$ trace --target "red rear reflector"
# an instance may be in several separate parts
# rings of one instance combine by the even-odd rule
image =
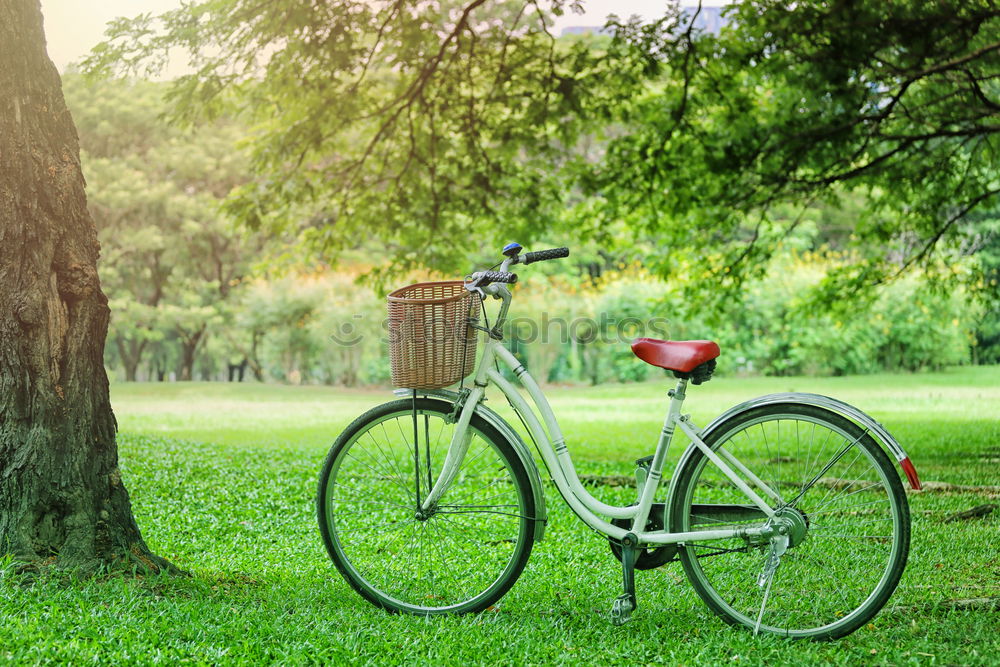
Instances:
[[[899,463],[905,474],[910,484],[911,488],[918,490],[922,489],[916,470],[908,457],[900,460]]]

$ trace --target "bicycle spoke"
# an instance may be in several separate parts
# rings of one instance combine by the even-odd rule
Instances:
[[[834,509],[819,511],[809,511],[809,516],[813,517],[825,514],[844,511],[851,508],[869,506],[875,504],[882,504],[890,502],[887,498],[883,498],[877,500],[861,503],[852,504]]]
[[[850,471],[852,471],[854,467],[861,458],[863,452],[859,449],[851,460],[851,462],[841,469],[839,473],[841,479],[846,479],[854,474]],[[819,502],[822,504],[834,494],[838,489],[836,484],[832,484],[823,495]]]
[[[836,454],[812,479],[806,486],[802,488],[795,498],[788,504],[794,506],[803,495],[820,479],[863,437],[867,434],[867,429],[863,434],[859,436],[853,441],[849,443]]]
[[[876,487],[883,487],[883,484],[880,482],[875,482],[870,485],[857,490],[847,494],[842,494],[823,504],[819,505],[817,509],[821,509],[827,507],[839,498],[846,498],[854,495],[858,493],[872,489]]]

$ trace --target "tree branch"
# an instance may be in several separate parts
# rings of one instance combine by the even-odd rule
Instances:
[[[472,12],[487,0],[474,0],[464,8],[461,16],[451,31],[440,44],[437,52],[421,69],[404,94],[373,115],[379,115],[396,105],[396,109],[380,124],[375,134],[367,144],[362,156],[344,169],[341,174],[350,174],[348,180],[342,187],[342,191],[349,191],[354,184],[358,173],[371,155],[375,148],[396,122],[402,112],[422,94],[429,80],[437,70],[449,46],[466,28]]]
[[[920,252],[910,258],[891,276],[890,280],[897,278],[914,264],[923,260],[951,227],[984,201],[1000,193],[1000,188],[988,190],[975,197],[964,207],[946,221],[924,245]]]

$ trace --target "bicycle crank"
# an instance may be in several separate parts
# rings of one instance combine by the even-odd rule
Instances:
[[[610,615],[613,626],[621,626],[628,621],[632,612],[637,608],[637,599],[635,589],[634,573],[636,560],[639,550],[637,546],[638,541],[634,533],[628,533],[622,540],[620,545],[622,556],[621,560],[623,577],[623,593],[614,600]]]
[[[634,566],[636,570],[648,570],[657,568],[669,562],[678,560],[678,548],[676,544],[669,544],[653,547],[641,547],[637,549],[637,554]],[[654,503],[651,507],[646,526],[646,532],[653,532],[663,530],[664,526],[663,518],[664,510],[664,503]],[[622,560],[622,546],[616,541],[609,538],[609,546],[614,556],[620,561]],[[631,531],[632,520],[628,519],[612,519],[611,524]]]

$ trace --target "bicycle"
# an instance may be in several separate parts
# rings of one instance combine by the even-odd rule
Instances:
[[[472,375],[474,384],[457,392],[441,389],[398,389],[403,398],[372,408],[349,425],[333,445],[321,471],[317,499],[320,530],[329,555],[348,583],[366,600],[388,611],[422,614],[479,612],[498,602],[520,576],[535,541],[543,539],[547,514],[541,478],[530,451],[516,429],[482,403],[487,386],[496,385],[520,417],[561,497],[585,524],[608,539],[622,569],[623,593],[613,600],[610,616],[616,626],[626,622],[637,607],[634,572],[679,560],[690,583],[707,606],[729,624],[789,637],[827,639],[845,636],[868,622],[884,605],[899,582],[908,554],[911,524],[904,488],[886,451],[894,456],[913,489],[921,485],[907,453],[878,422],[854,407],[828,397],[802,393],[770,394],[730,408],[702,430],[680,411],[690,386],[711,380],[720,351],[715,342],[636,339],[631,348],[641,360],[672,372],[677,379],[653,454],[636,461],[636,500],[629,506],[611,506],[592,496],[577,475],[564,437],[543,392],[524,366],[502,344],[502,330],[511,301],[512,266],[569,256],[566,247],[525,254],[517,243],[506,246],[499,271],[476,272],[458,286],[480,303],[489,297],[502,301],[493,325],[479,326],[475,316],[461,324],[486,333],[484,351]],[[678,429],[691,440],[668,483],[661,479],[666,454]],[[503,363],[526,391],[535,409],[499,369]],[[656,492],[666,484],[666,499],[656,503]],[[461,378],[473,366],[462,363]]]

